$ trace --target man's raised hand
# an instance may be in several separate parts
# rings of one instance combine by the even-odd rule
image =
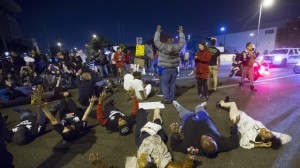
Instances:
[[[131,87],[128,89],[128,91],[129,95],[133,98],[137,97],[136,96],[135,89]]]
[[[157,32],[161,32],[162,30],[161,31],[161,27],[162,26],[158,25],[156,30]]]
[[[178,123],[172,123],[170,126],[172,134],[173,135],[179,135],[179,134],[181,131],[181,129]]]
[[[97,97],[96,96],[92,96],[89,100],[90,104],[94,104],[97,99]]]
[[[106,97],[106,92],[104,91],[101,93],[100,94],[98,99],[98,103],[101,104],[102,104],[102,103]]]

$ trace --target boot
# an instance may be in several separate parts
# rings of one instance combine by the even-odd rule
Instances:
[[[256,92],[257,91],[254,87],[254,85],[252,85],[251,84],[250,89],[252,92]]]
[[[241,82],[239,82],[239,88],[242,89],[243,87],[243,83]]]
[[[162,118],[160,113],[160,109],[158,108],[156,108],[154,109],[153,122],[157,119],[159,119],[162,125]]]

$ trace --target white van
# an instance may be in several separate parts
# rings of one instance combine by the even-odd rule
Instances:
[[[300,59],[300,49],[298,48],[279,48],[270,52],[269,54],[262,56],[262,59],[266,62],[272,65],[277,65],[286,66],[287,63],[298,63]]]

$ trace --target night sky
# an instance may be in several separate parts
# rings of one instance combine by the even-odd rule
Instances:
[[[22,13],[16,17],[20,23],[22,35],[35,38],[42,49],[47,49],[47,36],[51,47],[59,41],[66,48],[70,49],[74,47],[81,48],[87,43],[94,33],[105,36],[109,40],[114,43],[122,42],[126,44],[135,44],[135,37],[143,37],[143,41],[147,41],[153,37],[157,25],[160,24],[165,33],[175,36],[178,26],[182,24],[186,35],[190,34],[191,38],[212,35],[216,35],[220,34],[220,26],[226,26],[226,33],[247,30],[249,26],[256,27],[258,20],[259,6],[261,1],[257,0],[122,0],[124,1],[116,0],[14,0],[22,7]],[[300,16],[300,0],[275,0],[275,2],[271,7],[263,9],[261,22],[264,23],[283,21],[289,18]]]

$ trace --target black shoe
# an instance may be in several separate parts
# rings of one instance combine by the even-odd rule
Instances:
[[[208,100],[208,96],[202,96],[200,100],[202,102],[206,102]]]
[[[170,100],[162,100],[161,103],[164,104],[171,104],[173,102]]]
[[[252,84],[250,87],[250,89],[252,92],[256,92],[257,91]]]
[[[229,96],[226,96],[225,99],[224,103],[225,102],[229,102],[229,98],[230,100]]]
[[[239,82],[239,88],[242,89],[243,87],[243,83]]]
[[[216,103],[216,108],[222,108],[221,103],[220,105],[220,101]]]

